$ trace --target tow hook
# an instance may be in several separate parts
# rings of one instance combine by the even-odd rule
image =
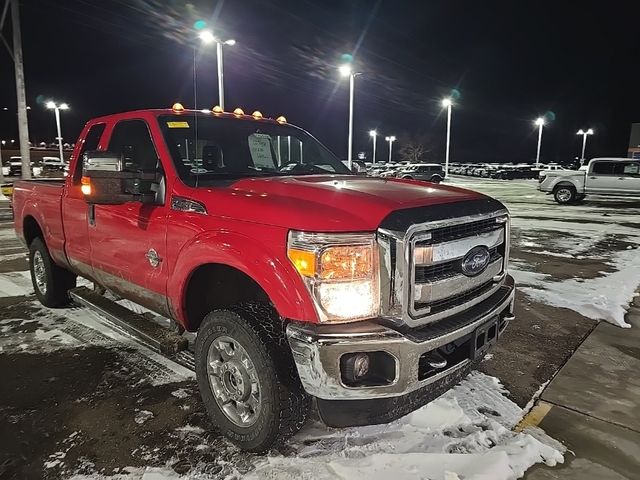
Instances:
[[[447,367],[447,360],[443,357],[438,352],[434,350],[434,351],[429,353],[425,356],[427,363],[431,368],[436,369],[441,369]]]
[[[509,322],[513,321],[515,319],[515,315],[511,313],[507,313],[509,314],[504,315],[503,320]]]

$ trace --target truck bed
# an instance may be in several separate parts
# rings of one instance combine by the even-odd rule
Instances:
[[[62,254],[64,243],[64,235],[62,221],[61,201],[64,188],[65,179],[37,179],[35,180],[19,180],[15,182],[13,188],[12,203],[14,214],[15,229],[18,236],[22,239],[32,226],[27,224],[30,218],[45,229],[44,234],[49,248],[53,256]]]

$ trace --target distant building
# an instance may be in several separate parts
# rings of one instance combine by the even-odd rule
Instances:
[[[631,127],[630,142],[629,141],[628,158],[640,159],[640,123],[633,123]]]

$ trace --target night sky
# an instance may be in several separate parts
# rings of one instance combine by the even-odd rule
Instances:
[[[580,128],[594,128],[597,134],[589,139],[587,156],[626,156],[631,122],[640,122],[640,2],[636,1],[433,1],[236,0],[191,2],[140,0],[26,0],[21,3],[24,57],[32,141],[53,141],[55,130],[54,114],[43,107],[48,98],[69,103],[71,110],[62,113],[64,141],[73,141],[86,121],[92,117],[131,109],[166,107],[179,100],[188,108],[193,107],[193,85],[194,21],[203,17],[219,37],[237,39],[237,45],[225,48],[226,108],[243,107],[246,113],[258,109],[268,116],[285,115],[290,121],[309,130],[344,159],[347,150],[348,82],[336,73],[342,54],[353,54],[355,68],[364,74],[356,79],[354,151],[370,150],[369,130],[375,128],[383,135],[398,135],[397,148],[406,135],[424,135],[432,148],[427,160],[442,161],[446,128],[439,101],[452,92],[459,97],[453,110],[452,161],[534,161],[537,137],[533,119],[546,114],[542,153],[543,161],[568,161],[580,154],[581,138],[574,133]],[[9,57],[3,49],[0,55],[0,108],[0,139],[17,138],[14,74]],[[215,48],[199,48],[197,66],[198,109],[217,104]]]

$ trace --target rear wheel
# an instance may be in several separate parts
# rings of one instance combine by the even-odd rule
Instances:
[[[30,253],[30,267],[32,282],[36,296],[43,305],[49,307],[58,307],[68,304],[70,300],[68,293],[69,290],[75,287],[76,283],[76,275],[61,267],[54,263],[43,240],[39,236],[32,241],[29,249]]]
[[[439,183],[443,180],[441,176],[437,175],[435,175],[431,177],[430,182],[435,183]]]
[[[255,452],[262,452],[276,446],[297,432],[305,422],[310,406],[310,399],[300,383],[288,343],[284,335],[281,321],[270,306],[261,304],[249,304],[233,307],[228,310],[216,310],[206,316],[198,332],[196,343],[196,369],[198,384],[205,406],[217,429],[244,450]]]
[[[569,204],[575,201],[577,196],[576,188],[572,186],[562,185],[555,188],[553,193],[555,201],[560,204]]]

